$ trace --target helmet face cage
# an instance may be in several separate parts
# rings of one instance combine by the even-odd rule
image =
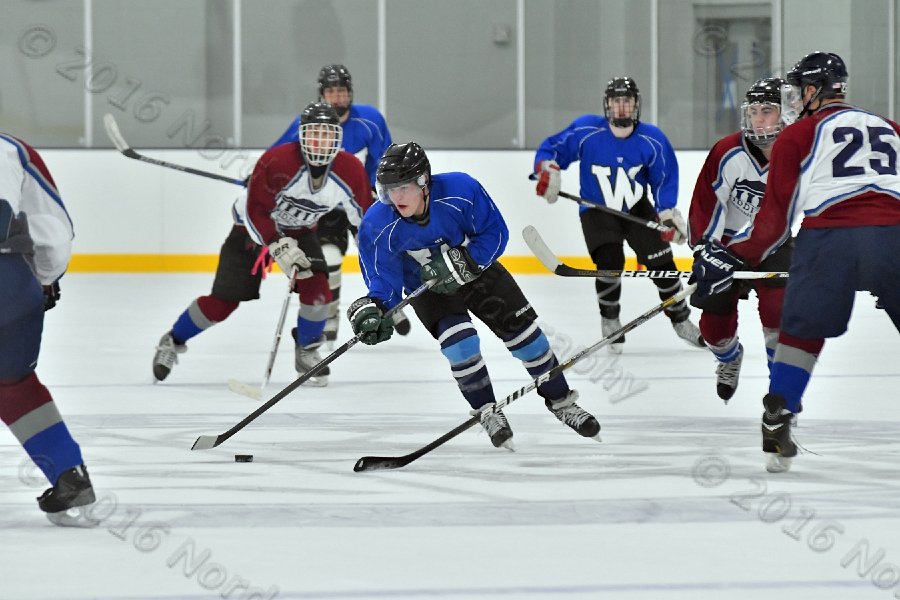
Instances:
[[[341,126],[330,123],[310,122],[300,125],[299,132],[300,149],[307,164],[313,166],[327,166],[332,162],[341,149],[343,130]]]
[[[376,193],[379,201],[389,205],[393,205],[389,194],[390,190],[413,182],[419,189],[425,189],[430,182],[431,170],[430,163],[423,149],[417,143],[409,142],[405,144],[393,144],[386,150],[379,163],[376,173]]]
[[[639,122],[641,109],[640,106],[640,93],[635,81],[629,77],[616,77],[609,81],[605,90],[604,103],[604,116],[614,125],[620,127],[629,127],[635,125]],[[617,118],[613,116],[610,106],[611,101],[618,97],[630,97],[634,99],[635,103],[630,116]]]
[[[785,95],[791,91],[791,87],[784,80],[777,78],[764,78],[754,83],[745,95],[745,99],[741,106],[741,128],[744,136],[750,141],[759,147],[766,147],[772,144],[785,126],[794,121],[789,120],[791,112],[785,109]],[[760,109],[764,107],[771,107],[779,111],[779,117],[777,123],[760,128],[754,126],[752,117],[753,107]]]

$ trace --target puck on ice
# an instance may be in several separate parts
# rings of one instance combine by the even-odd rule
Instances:
[[[253,460],[253,455],[237,454],[234,456],[235,462],[252,462]]]

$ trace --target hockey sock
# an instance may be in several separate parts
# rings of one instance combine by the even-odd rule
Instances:
[[[178,318],[172,328],[173,339],[176,344],[182,345],[195,336],[217,323],[225,320],[237,307],[239,303],[220,299],[211,295],[197,298]]]
[[[437,324],[438,338],[441,347],[441,351],[450,363],[452,373],[462,394],[473,409],[478,409],[495,400],[494,394],[489,374],[480,351],[480,340],[476,330],[468,316],[458,315],[451,315],[444,318]]]
[[[601,315],[606,318],[618,318],[621,293],[621,278],[597,278],[594,283]],[[623,245],[619,244],[603,244],[592,253],[592,259],[599,270],[621,270],[624,266],[625,261]]]
[[[80,448],[69,432],[49,392],[33,372],[23,379],[15,382],[0,381],[0,418],[10,429],[36,465],[41,469],[51,485],[55,485],[60,475],[69,469],[83,464]]]
[[[297,322],[297,343],[301,346],[306,346],[318,342],[323,333],[332,297],[327,278],[324,273],[317,272],[310,277],[296,281],[296,290],[300,299],[300,305]]]
[[[729,314],[718,314],[705,309],[701,314],[699,322],[699,328],[702,335],[707,344],[714,353],[717,353],[717,348],[726,346],[735,339],[737,335],[738,319],[738,313],[736,309]]]
[[[740,348],[738,338],[739,337],[735,336],[729,339],[723,340],[719,343],[714,345],[707,342],[707,346],[715,356],[719,362],[726,363],[732,362],[737,358],[740,353]]]
[[[798,338],[781,331],[778,344],[776,348],[771,369],[769,393],[781,395],[785,400],[784,408],[793,413],[799,412],[804,391],[807,386],[819,354],[824,344],[824,339],[817,339],[813,340]]]
[[[536,378],[548,372],[559,364],[546,336],[536,323],[531,323],[526,328],[519,332],[504,338],[505,345],[515,358],[521,360],[527,371],[532,378]],[[569,387],[563,373],[538,386],[538,392],[542,397],[553,400],[565,397],[569,391]]]

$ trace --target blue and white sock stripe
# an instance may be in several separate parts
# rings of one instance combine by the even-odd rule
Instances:
[[[740,352],[739,344],[737,336],[735,336],[718,345],[713,345],[707,344],[707,346],[715,356],[719,362],[726,363],[732,362],[736,359]]]

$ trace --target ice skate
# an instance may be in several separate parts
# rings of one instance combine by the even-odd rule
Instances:
[[[606,318],[601,316],[601,331],[604,338],[608,337],[622,328],[622,326],[619,318]],[[625,336],[623,335],[615,339],[607,347],[610,354],[620,354],[622,353],[625,340]]]
[[[599,442],[601,441],[599,434],[601,427],[596,418],[587,411],[578,406],[576,402],[579,396],[578,391],[570,390],[566,396],[558,400],[552,401],[545,398],[545,405],[556,418],[582,436],[594,439]]]
[[[325,327],[323,333],[325,344],[328,349],[334,349],[339,329],[339,315],[334,316],[331,316],[326,319]]]
[[[797,453],[797,447],[791,438],[791,431],[793,414],[784,409],[784,399],[776,394],[767,394],[763,400],[765,411],[762,417],[762,444],[763,450],[767,455],[767,472],[778,473],[788,471],[793,458]]]
[[[402,309],[397,311],[392,315],[395,331],[402,336],[407,336],[411,329],[411,323],[405,314]]]
[[[68,470],[61,474],[55,486],[46,490],[37,500],[40,509],[46,513],[48,518],[52,523],[60,526],[83,527],[93,527],[98,525],[99,521],[91,517],[88,511],[82,508],[96,502],[96,497],[86,467],[82,465]]]
[[[706,348],[705,343],[698,327],[687,318],[677,322],[673,321],[672,325],[677,335],[689,345],[693,347],[702,348]]]
[[[153,359],[153,372],[154,376],[157,381],[162,381],[167,378],[173,367],[178,362],[177,355],[187,351],[186,345],[175,344],[171,330],[162,336],[156,348],[156,352]]]
[[[502,447],[514,452],[513,437],[513,433],[504,414],[501,410],[493,411],[494,403],[489,403],[479,409],[471,410],[470,414],[480,416],[480,423],[487,433],[493,445],[498,448]]]
[[[717,382],[717,392],[719,397],[724,400],[725,404],[731,399],[736,391],[743,358],[743,347],[739,343],[737,356],[730,362],[719,362],[716,368]]]
[[[302,376],[323,360],[318,350],[324,340],[324,336],[317,341],[311,344],[304,346],[297,345],[295,348],[295,367],[298,374]],[[322,368],[313,376],[306,380],[303,385],[311,387],[325,387],[328,382],[328,377],[330,374],[330,367],[327,365]]]

